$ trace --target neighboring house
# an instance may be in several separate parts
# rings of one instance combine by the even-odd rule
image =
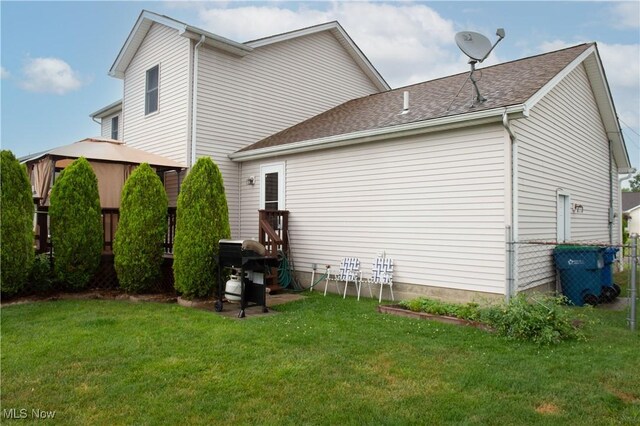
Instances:
[[[472,295],[502,296],[518,288],[554,288],[555,275],[549,250],[532,255],[545,267],[536,272],[519,269],[511,286],[508,277],[507,240],[517,241],[621,241],[618,174],[631,167],[596,45],[591,43],[481,69],[480,90],[488,100],[471,105],[468,72],[352,100],[231,154],[230,158],[241,164],[241,212],[240,237],[258,236],[257,211],[276,198],[279,209],[288,209],[291,248],[298,272],[311,272],[311,264],[336,266],[342,257],[359,257],[365,266],[381,251],[395,260],[394,280],[401,296],[421,294],[464,300]],[[408,92],[408,107],[405,111],[404,94]]]
[[[627,232],[630,234],[640,234],[640,192],[622,192],[622,212],[627,218]]]
[[[216,162],[224,176],[232,233],[239,236],[239,188],[240,164],[228,159],[230,153],[351,99],[390,89],[387,84],[338,23],[332,22],[244,43],[238,43],[167,17],[143,10],[108,74],[123,80],[123,98],[119,113],[117,103],[96,112],[91,116],[102,119],[103,135],[113,128],[107,121],[118,115],[118,137],[129,146],[158,154],[190,166],[197,157],[209,156]],[[165,185],[173,205],[180,181],[174,173],[165,176]]]

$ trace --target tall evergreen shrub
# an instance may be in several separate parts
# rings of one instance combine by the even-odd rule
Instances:
[[[168,200],[165,190],[159,177],[147,163],[140,166],[133,172],[124,185],[121,198],[119,223],[114,242],[115,267],[120,286],[127,292],[142,292],[148,290],[160,276],[163,257],[163,243],[167,228],[167,216]]]
[[[0,154],[0,192],[0,269],[1,273],[0,290],[3,294],[12,295],[21,291],[26,282],[34,260],[33,241],[34,243],[33,222],[34,206],[32,196],[31,186],[25,166],[21,165],[12,152],[7,150],[2,150]]]
[[[230,230],[228,210],[222,176],[218,168],[210,158],[199,158],[182,184],[177,203],[177,212],[176,233],[174,245],[174,279],[176,289],[185,299],[210,296],[217,277],[216,273],[218,248],[219,239],[230,238]]]
[[[51,234],[54,250],[54,272],[57,279],[64,285],[73,290],[78,290],[85,287],[99,266],[103,242],[103,235],[100,203],[97,179],[88,161],[81,157],[64,169],[52,189],[50,200],[50,210]]]

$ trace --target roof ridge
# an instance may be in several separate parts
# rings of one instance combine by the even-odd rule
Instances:
[[[312,29],[318,27],[324,26],[330,24],[336,24],[341,27],[341,25],[338,20],[332,20],[304,27],[282,32],[250,40],[244,41],[243,44],[248,44],[253,43],[271,38],[279,37],[298,32]]]
[[[495,64],[482,68],[477,68],[476,71],[482,71],[501,66],[503,66],[543,56],[558,53],[562,51],[568,50],[587,45],[595,45],[595,42],[587,42],[548,52],[540,53],[526,57],[521,58]],[[449,78],[461,75],[467,74],[470,72],[468,71],[457,73],[439,77],[433,79],[415,83],[410,84],[393,89],[388,90],[393,91],[404,89],[414,86]]]

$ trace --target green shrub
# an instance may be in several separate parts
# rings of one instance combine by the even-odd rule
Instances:
[[[103,243],[103,235],[100,203],[97,179],[88,161],[81,157],[64,169],[52,188],[50,200],[50,217],[51,235],[55,256],[54,269],[55,277],[66,287],[73,290],[84,289],[99,266]]]
[[[483,312],[483,320],[496,329],[498,333],[510,339],[530,341],[543,345],[560,343],[560,341],[584,338],[582,331],[574,325],[569,309],[565,307],[566,301],[564,297],[537,296],[529,298],[524,295],[518,295],[510,300],[509,304],[494,307]]]
[[[485,307],[481,307],[476,303],[458,304],[447,303],[424,298],[419,298],[401,302],[400,305],[407,309],[417,312],[424,312],[436,315],[443,315],[481,322],[495,329],[497,333],[510,339],[528,341],[543,345],[548,344],[556,344],[563,340],[579,339],[584,337],[582,331],[575,326],[570,311],[564,306],[566,299],[562,297],[539,296],[528,298],[524,295],[518,295],[510,300],[508,304]]]
[[[34,257],[33,242],[34,244],[33,223],[34,207],[30,182],[25,166],[21,165],[11,151],[3,150],[0,154],[0,188],[1,194],[0,203],[0,291],[7,295],[14,295],[22,290],[27,280]]]
[[[141,292],[149,290],[161,273],[161,264],[163,260],[163,244],[167,228],[167,215],[168,201],[166,193],[161,181],[157,175],[147,163],[141,165],[133,172],[124,185],[121,198],[119,223],[114,242],[115,268],[120,286],[127,292]]]
[[[214,284],[217,278],[216,271],[217,263],[218,245],[219,239],[230,238],[230,229],[227,205],[222,176],[218,168],[210,158],[200,158],[185,179],[181,187],[177,203],[176,233],[174,244],[174,280],[176,290],[186,298],[206,297],[211,295]]]
[[[34,262],[29,275],[30,289],[37,293],[46,293],[54,288],[53,283],[54,283],[49,254],[44,253],[35,256]]]

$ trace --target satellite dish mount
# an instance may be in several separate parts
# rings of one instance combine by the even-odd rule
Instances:
[[[503,28],[498,28],[496,34],[499,38],[493,45],[485,36],[479,33],[467,31],[458,32],[455,36],[456,43],[462,52],[470,58],[469,62],[471,69],[469,78],[474,86],[476,96],[472,105],[473,107],[477,102],[481,103],[487,101],[480,93],[477,83],[477,80],[474,78],[475,66],[478,62],[482,63],[494,49],[497,45],[505,36],[505,32]]]

